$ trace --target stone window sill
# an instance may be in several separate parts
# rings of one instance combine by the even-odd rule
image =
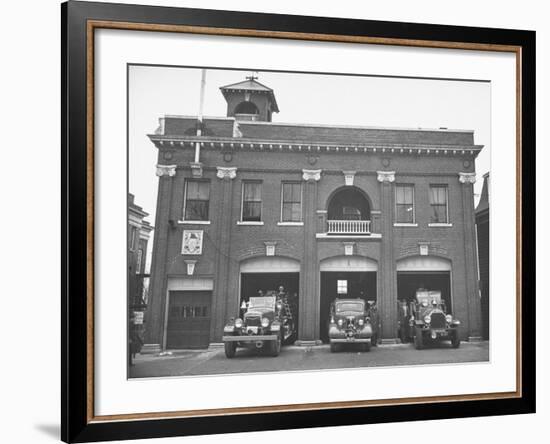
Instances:
[[[451,223],[430,223],[429,222],[428,227],[451,227],[454,225]]]
[[[277,225],[280,226],[302,226],[305,224],[302,222],[278,222]]]
[[[237,225],[250,226],[260,226],[264,225],[264,222],[262,221],[237,221]]]
[[[211,221],[196,220],[197,221],[191,220],[180,220],[179,219],[178,224],[185,225],[210,225],[211,223]]]
[[[394,223],[393,226],[396,227],[418,227],[418,223]]]

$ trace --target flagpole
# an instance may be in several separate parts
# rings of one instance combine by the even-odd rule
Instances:
[[[206,81],[206,69],[201,69],[201,79],[200,94],[199,109],[197,121],[197,132],[196,134],[199,138],[202,134],[203,108],[204,104],[204,97]],[[194,162],[199,164],[200,158],[200,142],[196,140],[195,147],[195,155]]]

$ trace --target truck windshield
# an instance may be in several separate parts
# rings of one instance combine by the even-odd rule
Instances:
[[[249,301],[248,308],[260,308],[258,307],[267,308],[273,308],[275,305],[275,296],[269,296],[265,297],[250,297]]]
[[[344,303],[340,303],[336,305],[336,311],[337,313],[344,312],[350,312],[348,311],[357,312],[362,312],[364,309],[364,304],[360,302],[346,302]]]

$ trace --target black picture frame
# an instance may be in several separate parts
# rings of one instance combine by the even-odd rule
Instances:
[[[299,428],[531,413],[535,412],[535,104],[535,32],[529,31],[344,19],[161,7],[70,1],[61,5],[62,41],[62,97],[62,158],[61,162],[62,206],[62,334],[61,435],[64,442],[83,442]],[[186,26],[334,36],[367,37],[385,42],[405,40],[412,42],[440,42],[434,46],[455,47],[467,44],[516,46],[521,60],[518,73],[521,79],[518,95],[521,99],[518,115],[520,124],[518,162],[521,181],[518,192],[520,224],[518,270],[522,279],[517,291],[522,295],[518,334],[521,393],[517,396],[495,399],[455,400],[409,404],[390,401],[385,405],[278,411],[180,417],[155,417],[136,419],[101,420],[93,417],[93,401],[90,397],[90,374],[94,372],[89,357],[91,346],[93,351],[93,321],[89,295],[93,288],[91,272],[93,253],[90,249],[93,239],[93,180],[93,160],[87,148],[91,145],[89,94],[87,84],[90,74],[88,39],[91,20],[169,26]]]

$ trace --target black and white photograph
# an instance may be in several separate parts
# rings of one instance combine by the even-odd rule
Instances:
[[[282,372],[303,372],[399,366],[465,365],[490,361],[489,231],[491,142],[491,82],[483,79],[405,77],[346,73],[294,72],[203,66],[175,66],[133,63],[127,64],[128,254],[128,367],[128,379]]]

